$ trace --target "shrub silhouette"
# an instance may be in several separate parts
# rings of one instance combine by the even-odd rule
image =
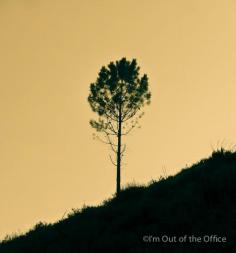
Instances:
[[[47,253],[104,252],[158,252],[211,252],[236,252],[236,170],[236,153],[220,150],[213,153],[210,158],[204,159],[190,167],[183,170],[175,176],[171,176],[158,182],[151,183],[148,187],[140,186],[133,186],[121,191],[119,198],[112,198],[106,201],[102,205],[95,207],[85,207],[80,210],[74,210],[68,217],[54,224],[38,224],[32,230],[25,234],[9,240],[3,241],[0,245],[0,253],[25,253],[30,252],[39,253],[43,252]],[[224,236],[228,239],[226,243],[194,243],[190,244],[144,243],[142,239],[144,235],[160,236],[165,235],[181,236],[186,234],[199,236],[210,235]]]

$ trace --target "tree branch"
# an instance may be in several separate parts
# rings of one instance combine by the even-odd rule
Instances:
[[[117,153],[117,149],[116,148],[114,148],[118,146],[112,142],[108,134],[106,134],[107,139],[108,143],[109,145],[110,143],[111,148],[114,153]]]
[[[126,144],[125,144],[121,152],[122,157],[126,149]]]
[[[101,137],[97,136],[96,137],[99,141],[105,144],[110,145],[111,148],[114,153],[117,153],[117,151],[115,147],[118,146],[112,142],[108,134],[106,134],[106,137],[107,141],[103,140]]]
[[[108,122],[106,122],[108,129],[114,134],[112,135],[117,135],[118,133],[118,129],[116,132],[114,125],[113,127],[113,123],[111,121],[111,119],[110,121],[107,117],[106,120]]]
[[[140,108],[133,109],[135,108],[130,108],[130,110],[128,110],[122,118],[122,121],[125,122],[134,116],[139,109]],[[131,113],[130,115],[128,114]]]
[[[116,166],[117,166],[117,163],[114,162],[110,154],[109,156],[110,160],[113,165]]]
[[[135,128],[138,123],[138,121],[137,121],[133,124],[132,125],[127,131],[122,134],[123,135],[127,135]]]

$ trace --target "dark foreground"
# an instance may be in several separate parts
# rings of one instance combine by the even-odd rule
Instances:
[[[236,252],[236,153],[221,150],[213,153],[209,159],[203,160],[189,168],[183,170],[175,176],[160,180],[151,184],[147,187],[140,186],[128,188],[122,191],[119,199],[113,198],[96,207],[87,207],[72,213],[69,217],[54,224],[38,224],[29,232],[23,235],[3,241],[0,245],[0,253],[81,253],[94,252],[115,253],[128,252],[132,253],[145,252],[172,252],[177,253],[189,252],[193,253],[198,252],[224,252],[231,253]]]

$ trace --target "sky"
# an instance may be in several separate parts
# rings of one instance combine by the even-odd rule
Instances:
[[[40,221],[45,222],[53,222],[60,219],[74,208],[80,208],[84,205],[97,205],[114,194],[116,173],[115,167],[109,161],[109,147],[92,139],[93,131],[88,121],[96,118],[87,101],[90,83],[95,81],[101,67],[124,57],[130,60],[136,58],[142,74],[148,74],[152,100],[151,105],[144,108],[145,114],[140,122],[141,128],[134,131],[124,139],[127,145],[121,176],[122,186],[134,183],[146,184],[152,180],[157,180],[162,174],[171,175],[211,154],[212,150],[221,147],[232,148],[236,143],[236,119],[235,115],[236,101],[236,71],[236,31],[236,2],[232,0],[92,0],[23,0],[0,0],[0,180],[0,239],[8,234],[24,232]]]

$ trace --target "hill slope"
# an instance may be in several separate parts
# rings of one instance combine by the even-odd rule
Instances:
[[[0,243],[0,253],[55,253],[118,252],[131,252],[135,253],[142,252],[190,252],[236,252],[236,153],[221,150],[213,153],[210,158],[203,160],[189,168],[183,170],[175,176],[153,183],[147,187],[131,187],[122,191],[119,199],[113,198],[96,207],[88,207],[73,213],[69,217],[54,224],[39,224],[33,229],[24,235]],[[185,236],[186,242],[177,242]],[[193,235],[198,242],[190,242],[190,239],[194,240]],[[222,240],[227,242],[216,242],[216,240]]]

